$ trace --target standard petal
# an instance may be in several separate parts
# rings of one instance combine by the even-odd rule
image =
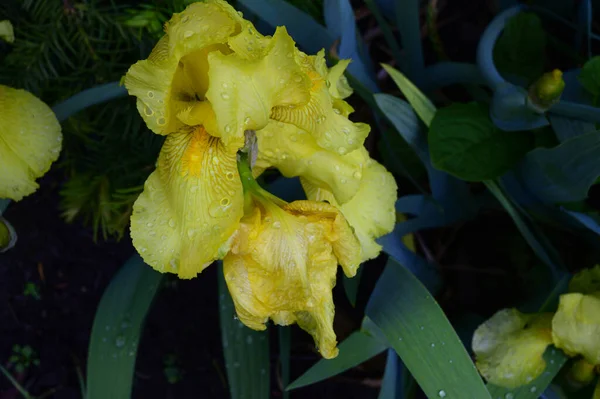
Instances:
[[[548,345],[552,344],[551,331],[551,314],[547,313],[527,315],[521,313],[515,309],[505,309],[498,312],[483,324],[478,327],[473,336],[472,349],[476,356],[476,365],[481,374],[490,382],[503,387],[512,388],[527,384],[540,375],[546,367],[543,355]]]
[[[596,265],[595,267],[583,270],[575,274],[569,283],[569,292],[572,292],[584,294],[589,294],[600,291],[600,265]]]
[[[3,165],[0,169],[0,198],[10,198],[17,201],[34,192],[38,186],[35,180],[43,175],[49,170],[52,163],[57,160],[61,149],[62,140],[61,127],[55,115],[49,107],[39,99],[29,92],[0,85],[0,119],[2,126],[0,133],[0,161]]]
[[[149,128],[155,133],[164,135],[178,130],[185,124],[176,117],[182,112],[205,100],[205,94],[208,87],[208,53],[215,51],[227,53],[231,51],[227,45],[228,38],[239,31],[243,19],[226,2],[214,0],[214,1],[192,3],[182,13],[174,14],[172,18],[166,25],[166,34],[154,48],[148,59],[139,61],[130,68],[125,77],[125,85],[130,94],[137,97],[137,108]]]
[[[218,138],[211,137],[202,127],[184,129],[168,136],[159,156],[157,168],[146,181],[145,189],[134,205],[131,221],[131,234],[134,245],[146,262],[160,272],[170,272],[178,274],[182,278],[193,278],[214,260],[223,258],[228,249],[230,239],[236,230],[243,213],[243,191],[237,167],[236,153],[227,151]]]
[[[271,118],[282,122],[293,124],[311,134],[322,148],[344,155],[360,147],[363,143],[370,130],[369,125],[362,123],[353,123],[343,114],[345,110],[351,107],[341,99],[336,99],[335,104],[339,107],[334,107],[334,100],[327,86],[327,69],[324,65],[324,56],[322,52],[316,56],[308,57],[300,53],[298,57],[305,73],[311,78],[310,100],[304,105],[291,107],[279,106],[274,108],[271,114]]]
[[[243,142],[244,130],[259,130],[267,125],[271,111],[275,106],[289,107],[304,104],[308,101],[310,82],[295,61],[294,55],[296,51],[295,44],[284,27],[278,27],[262,57],[250,60],[234,53],[228,55],[217,52],[209,53],[209,79],[211,83],[206,95],[213,107],[221,136],[226,145]]]
[[[598,338],[600,335],[600,292],[597,292],[592,295],[586,295],[578,293],[565,294],[560,296],[559,305],[558,309],[552,321],[552,336],[555,346],[564,350],[569,356],[581,355],[589,362],[595,365],[600,365],[600,342]]]
[[[394,207],[397,197],[397,185],[392,175],[382,165],[371,159],[367,164],[363,172],[358,191],[349,201],[340,205],[335,200],[335,191],[323,189],[308,178],[301,178],[302,185],[309,200],[320,201],[327,201],[339,207],[342,213],[354,230],[362,248],[362,262],[377,257],[381,251],[381,247],[375,240],[393,230],[396,220],[396,213]]]
[[[325,150],[317,144],[314,138],[301,129],[291,124],[271,120],[266,127],[256,132],[259,151],[256,166],[259,170],[274,166],[286,177],[302,176],[309,179],[321,188],[328,188],[332,190],[338,203],[344,203],[350,200],[358,191],[364,166],[369,158],[367,152],[360,149],[344,156]]]
[[[339,60],[337,64],[330,68],[327,75],[327,79],[330,93],[335,99],[343,99],[349,97],[353,93],[352,89],[344,75],[344,71],[350,63],[352,61],[348,59]]]

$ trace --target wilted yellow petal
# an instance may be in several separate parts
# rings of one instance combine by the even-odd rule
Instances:
[[[134,205],[131,221],[131,234],[134,245],[147,264],[159,271],[176,273],[182,278],[193,278],[214,260],[223,258],[228,249],[229,240],[237,228],[243,213],[243,193],[236,160],[236,151],[227,151],[218,138],[211,137],[202,127],[183,129],[168,136],[160,153],[157,168],[146,181],[144,190]]]
[[[137,104],[138,110],[150,129],[157,134],[168,134],[178,130],[185,124],[177,118],[178,114],[205,100],[205,96],[208,86],[208,54],[215,51],[227,53],[232,52],[227,45],[229,37],[239,32],[243,20],[230,5],[223,1],[214,0],[190,4],[182,13],[175,14],[166,25],[166,34],[158,43],[146,60],[139,61],[130,68],[125,78],[125,84],[130,94],[138,98]]]
[[[354,229],[362,248],[362,262],[377,257],[381,250],[381,246],[376,243],[375,239],[389,233],[393,230],[396,220],[396,214],[394,206],[397,198],[397,185],[392,175],[381,165],[370,158],[363,172],[358,191],[349,201],[340,205],[335,200],[335,192],[320,187],[308,178],[300,178],[308,199],[316,201],[327,201],[332,204],[338,206],[345,217]]]
[[[297,201],[290,204],[275,203],[271,197],[259,194],[253,196],[255,209],[242,218],[241,226],[233,241],[230,253],[224,258],[224,274],[240,320],[249,327],[256,329],[264,329],[264,324],[270,317],[275,323],[286,325],[295,322],[312,335],[321,354],[327,359],[337,355],[336,338],[333,328],[334,306],[331,291],[335,283],[337,264],[341,263],[345,270],[355,273],[360,256],[358,243],[340,212],[330,204],[307,201]]]
[[[258,170],[274,166],[286,177],[302,176],[309,179],[321,188],[329,188],[334,192],[337,202],[344,203],[350,200],[358,190],[362,175],[363,168],[368,159],[368,155],[364,149],[358,149],[344,156],[325,150],[317,144],[314,138],[303,130],[291,124],[271,120],[266,127],[256,132],[259,151],[256,164]]]
[[[4,40],[4,41],[9,43],[13,43],[15,38],[14,33],[13,27],[10,21],[8,20],[2,20],[4,21],[0,21],[0,39]]]
[[[294,42],[284,27],[278,27],[264,52],[264,57],[249,60],[235,53],[227,55],[217,52],[209,53],[209,76],[210,84],[206,96],[212,105],[215,112],[220,134],[226,145],[243,142],[244,130],[258,130],[266,127],[272,109],[276,106],[288,107],[306,103],[309,98],[310,81],[296,63],[293,56],[296,50]]]
[[[552,336],[555,346],[564,350],[569,356],[581,355],[590,363],[596,365],[600,364],[600,324],[600,291],[590,295],[585,295],[578,293],[565,294],[560,296],[559,305],[558,309],[552,321]]]
[[[551,329],[551,321],[552,315],[548,313],[524,315],[515,309],[505,309],[498,312],[483,324],[478,327],[473,336],[472,349],[476,356],[476,365],[480,372],[489,382],[502,387],[513,388],[527,384],[540,375],[546,367],[543,355],[548,345],[552,344]]]
[[[271,114],[271,118],[279,121],[293,124],[309,133],[316,139],[319,146],[326,149],[343,155],[361,147],[370,130],[369,125],[362,123],[353,123],[342,112],[351,107],[339,98],[335,103],[327,85],[327,69],[324,65],[324,56],[323,52],[311,57],[298,52],[297,57],[304,71],[311,79],[310,99],[306,105],[291,107],[280,106],[274,108]],[[333,105],[344,104],[342,109]]]
[[[596,265],[595,267],[583,270],[575,274],[569,283],[569,292],[572,292],[584,294],[589,294],[600,291],[600,265]]]
[[[9,198],[17,201],[34,192],[39,187],[35,180],[45,174],[60,154],[62,140],[61,127],[55,115],[47,105],[29,92],[0,85],[0,179],[0,198]]]

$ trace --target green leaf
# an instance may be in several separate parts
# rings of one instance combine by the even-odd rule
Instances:
[[[219,261],[218,283],[219,293],[219,309],[222,344],[231,398],[236,399],[266,399],[270,397],[270,369],[268,331],[255,331],[242,324],[235,315],[235,309],[224,278],[222,265]]]
[[[52,107],[53,112],[56,114],[57,119],[61,122],[80,111],[93,105],[108,101],[116,98],[128,96],[127,90],[117,82],[112,82],[85,90]]]
[[[353,278],[349,278],[343,275],[343,284],[346,295],[349,301],[353,307],[355,307],[362,274],[363,269],[362,267],[358,269],[357,274]]]
[[[313,366],[286,388],[288,390],[310,385],[341,373],[360,364],[385,350],[387,346],[376,338],[372,337],[361,331],[356,331],[339,345],[339,353],[337,357],[329,360],[322,359]]]
[[[400,72],[387,64],[382,64],[382,66],[390,75],[407,100],[421,120],[429,127],[433,119],[436,112],[436,108],[430,100],[409,80]]]
[[[433,166],[464,180],[471,181],[480,181],[499,177],[514,166],[527,152],[533,148],[533,136],[527,132],[509,132],[498,129],[489,119],[487,106],[477,103],[461,104],[457,103],[438,110],[431,124],[428,138],[431,157]]]
[[[281,377],[281,382],[284,389],[282,395],[284,399],[289,399],[289,392],[285,388],[289,384],[290,376],[290,366],[291,358],[290,360],[291,346],[291,330],[289,326],[278,326],[279,336],[279,351],[280,355]]]
[[[387,360],[383,378],[379,394],[377,399],[394,399],[403,398],[397,393],[398,387],[398,357],[396,353],[392,349],[388,349],[387,354]]]
[[[423,390],[429,398],[491,399],[465,348],[439,306],[419,281],[404,267],[390,259],[374,290],[366,309],[366,314],[381,330]]]
[[[531,192],[545,202],[550,203],[573,202],[585,199],[590,188],[600,175],[600,132],[590,132],[568,139],[558,146],[553,148],[538,148],[527,154],[519,169],[522,179]]]
[[[579,81],[585,90],[587,90],[597,101],[597,97],[600,96],[600,56],[595,56],[588,60],[584,65],[578,78]]]
[[[130,258],[112,280],[103,295],[95,315],[88,353],[87,372],[87,399],[104,399],[108,398],[121,399],[130,398],[134,374],[136,354],[144,320],[161,282],[162,275],[144,263],[142,259],[136,254]]]
[[[499,71],[504,74],[510,75],[514,75],[526,78],[529,83],[539,77],[544,71],[545,57],[546,35],[544,31],[540,20],[538,16],[532,13],[519,13],[508,20],[501,35],[498,40],[494,49],[494,62]]]

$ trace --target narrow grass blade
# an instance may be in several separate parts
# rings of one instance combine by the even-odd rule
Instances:
[[[420,6],[420,0],[405,0],[403,1],[396,1],[395,14],[397,27],[400,33],[402,46],[406,55],[406,60],[403,66],[407,76],[419,86],[422,80],[422,76],[424,68],[424,59],[421,38],[420,15],[419,16]]]
[[[380,329],[428,397],[434,398],[491,399],[465,348],[439,306],[424,286],[405,267],[390,259],[374,290],[366,309],[366,314]]]
[[[52,109],[56,115],[57,119],[62,122],[71,116],[84,109],[93,105],[108,101],[115,98],[124,97],[128,95],[127,91],[118,81],[105,84],[85,90],[54,106]]]
[[[218,287],[219,291],[219,309],[222,344],[231,398],[236,399],[268,399],[270,395],[270,368],[268,331],[255,331],[245,326],[237,319],[233,302],[227,288],[223,273],[222,264],[219,263]]]
[[[95,315],[88,353],[87,370],[87,399],[127,399],[131,397],[137,348],[141,334],[144,320],[161,282],[162,275],[144,263],[142,259],[137,254],[130,258],[112,280],[103,295]]]
[[[385,350],[387,346],[377,339],[368,335],[360,331],[355,332],[339,345],[339,354],[336,358],[327,360],[322,359],[287,387],[287,391],[316,383],[341,373],[360,364]]]

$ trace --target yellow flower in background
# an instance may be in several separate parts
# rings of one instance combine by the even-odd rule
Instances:
[[[498,312],[477,328],[473,336],[472,347],[476,357],[476,365],[480,373],[490,382],[502,387],[513,388],[529,383],[540,375],[547,366],[543,356],[548,345],[552,344],[551,321],[552,313],[530,314],[523,314],[515,309],[505,309]]]
[[[322,202],[306,201],[296,201],[288,204],[264,191],[254,183],[254,187],[247,183],[242,174],[246,186],[250,186],[245,213],[239,230],[233,240],[229,254],[224,259],[224,274],[240,320],[249,327],[258,330],[264,330],[266,322],[271,319],[278,325],[297,324],[312,335],[323,358],[331,358],[337,356],[336,337],[333,328],[334,307],[332,291],[336,281],[337,264],[340,264],[348,277],[354,276],[361,261],[360,246],[347,221],[336,207]]]
[[[52,163],[57,160],[61,149],[62,140],[61,127],[54,113],[46,104],[29,92],[0,85],[0,198],[7,198],[18,201],[37,190],[38,186],[36,179],[44,175],[49,169]]]

